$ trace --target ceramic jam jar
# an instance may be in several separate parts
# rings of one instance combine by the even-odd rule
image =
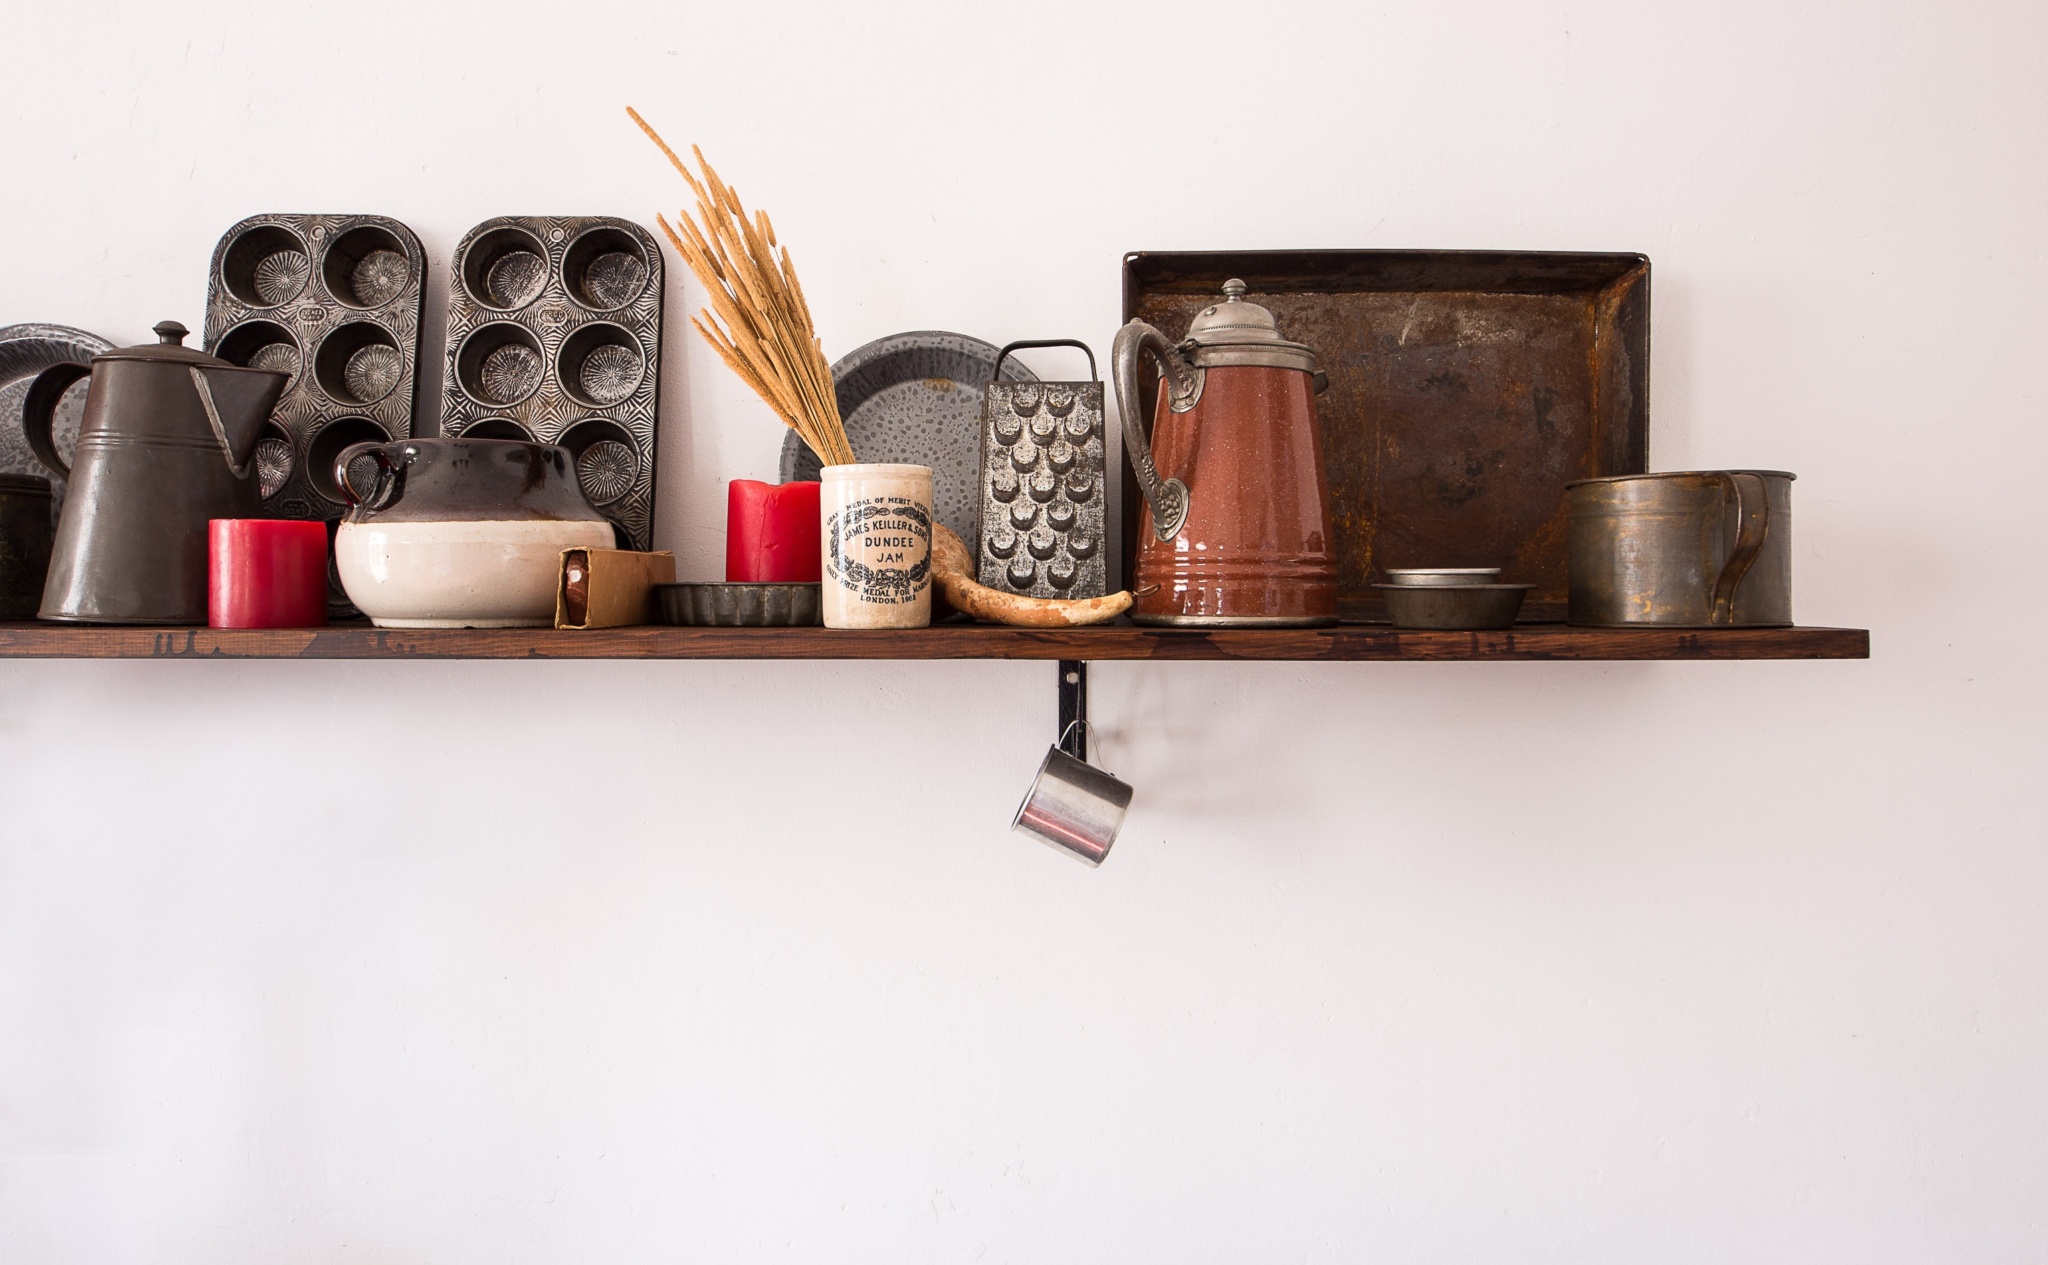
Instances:
[[[421,440],[355,444],[337,455],[336,480],[353,505],[334,540],[337,571],[350,600],[379,626],[403,628],[551,626],[563,550],[575,548],[614,548],[614,528],[584,497],[568,449],[521,440]],[[374,482],[366,488],[368,468],[365,457],[375,462]]]

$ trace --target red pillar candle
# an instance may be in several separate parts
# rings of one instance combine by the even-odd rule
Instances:
[[[214,519],[209,522],[209,625],[216,628],[288,628],[324,626],[327,622],[328,576],[328,538],[326,526],[319,522],[248,519]]]
[[[819,482],[794,482],[776,485],[750,480],[734,480],[729,484],[728,535],[725,578],[729,582],[755,582],[815,583],[821,580]]]

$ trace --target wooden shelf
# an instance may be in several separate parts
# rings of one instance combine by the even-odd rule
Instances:
[[[202,628],[95,627],[40,623],[0,623],[0,658],[321,659],[999,659],[1044,660],[1512,661],[1862,659],[1870,656],[1867,630],[1826,628],[1738,629],[1584,629],[1555,624],[1530,624],[1499,632],[1421,632],[1366,624],[1307,630],[1173,630],[1122,625],[1055,631],[960,624],[893,632],[853,632],[822,629],[731,629],[640,627],[581,632],[542,629],[385,630],[362,623],[303,630],[217,630]]]

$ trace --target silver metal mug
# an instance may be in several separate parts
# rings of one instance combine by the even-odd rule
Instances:
[[[1608,477],[1567,483],[1569,547],[1569,623],[1587,626],[1771,627],[1791,625],[1790,473],[1775,471],[1704,471]]]
[[[1056,744],[1050,749],[1012,824],[1012,828],[1073,855],[1092,866],[1099,866],[1109,852],[1119,832],[1133,794],[1133,788],[1107,772],[1073,756]]]

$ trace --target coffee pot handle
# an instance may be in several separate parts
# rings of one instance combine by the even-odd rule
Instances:
[[[22,423],[25,438],[32,452],[43,465],[61,479],[69,481],[71,470],[56,451],[53,435],[55,411],[63,396],[76,382],[90,375],[89,366],[72,363],[61,363],[43,370],[34,380],[24,400]]]
[[[404,462],[394,460],[389,450],[392,445],[379,441],[363,441],[346,447],[336,456],[333,474],[337,485],[352,508],[365,507],[374,510],[386,507],[402,485]],[[350,481],[348,468],[355,459],[363,455],[370,455],[379,467],[375,484],[367,495],[357,491]]]
[[[1202,390],[1203,372],[1188,363],[1164,336],[1148,323],[1133,319],[1116,336],[1112,353],[1114,385],[1124,429],[1126,452],[1151,511],[1153,531],[1160,541],[1172,540],[1184,525],[1188,511],[1188,488],[1177,478],[1162,479],[1152,459],[1139,387],[1140,354],[1150,353],[1166,382],[1168,410],[1181,413],[1193,407]]]
[[[1752,473],[1730,472],[1719,475],[1725,490],[1735,500],[1738,528],[1736,544],[1715,582],[1710,619],[1713,624],[1724,625],[1735,622],[1734,599],[1739,586],[1759,556],[1768,538],[1770,519],[1768,499],[1769,488],[1762,477]]]

